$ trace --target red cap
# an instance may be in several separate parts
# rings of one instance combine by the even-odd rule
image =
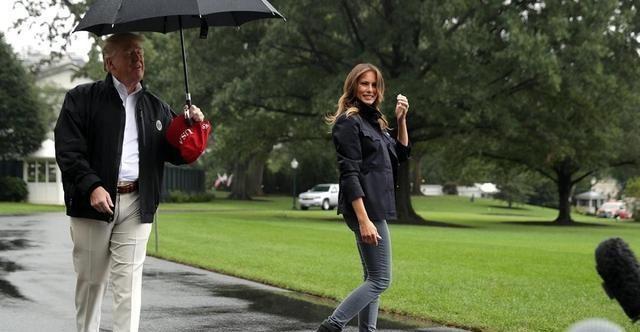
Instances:
[[[176,116],[171,122],[166,132],[166,137],[169,143],[180,151],[181,156],[187,163],[191,163],[198,159],[199,156],[202,155],[207,145],[208,137],[211,131],[211,123],[207,120],[200,122],[194,122],[190,125],[187,120],[182,116]]]

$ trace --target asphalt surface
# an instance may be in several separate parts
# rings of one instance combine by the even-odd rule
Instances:
[[[154,258],[149,256],[145,263],[143,282],[143,298],[140,331],[218,331],[222,332],[241,331],[314,331],[318,324],[331,313],[335,304],[309,296]],[[75,275],[71,257],[72,243],[70,238],[68,218],[61,213],[26,216],[0,217],[0,331],[75,331],[73,294],[75,285]],[[378,325],[379,331],[462,331],[432,324],[382,315]],[[111,331],[112,314],[111,309],[112,298],[108,289],[103,305],[101,331]],[[358,330],[351,326],[344,331],[353,332]]]

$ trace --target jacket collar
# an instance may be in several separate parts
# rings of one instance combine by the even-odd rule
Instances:
[[[381,112],[374,106],[363,103],[358,100],[355,106],[358,108],[360,116],[376,128],[379,130],[380,126],[378,121],[382,116]]]
[[[108,88],[112,88],[117,91],[116,86],[115,88],[113,77],[111,73],[107,73],[104,82]],[[146,90],[146,86],[144,81],[143,79],[140,83],[142,88],[139,90],[144,92]]]

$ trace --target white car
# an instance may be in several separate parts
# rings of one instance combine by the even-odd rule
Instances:
[[[318,184],[309,190],[300,194],[298,198],[298,201],[302,210],[306,210],[312,206],[318,206],[325,210],[329,210],[335,208],[338,204],[339,184]]]

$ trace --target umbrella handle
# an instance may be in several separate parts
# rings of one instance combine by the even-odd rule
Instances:
[[[192,105],[191,102],[190,98],[186,100],[187,103],[186,103],[188,107],[186,111],[185,109],[183,116],[184,115],[185,122],[186,122],[188,126],[191,126],[192,124],[192,120],[190,116],[189,109],[191,106]]]

